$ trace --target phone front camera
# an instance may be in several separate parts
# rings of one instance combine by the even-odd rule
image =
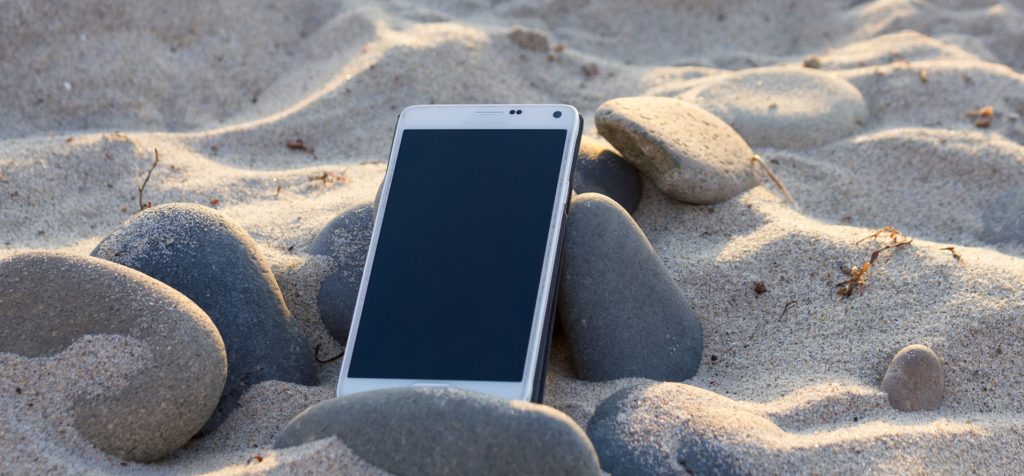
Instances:
[[[556,111],[554,112],[553,113],[553,117],[556,118],[556,119],[561,117],[562,116],[562,112],[560,111]]]

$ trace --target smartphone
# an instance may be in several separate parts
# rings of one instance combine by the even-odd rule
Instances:
[[[551,334],[561,246],[571,190],[572,167],[579,147],[582,118],[574,107],[567,105],[426,105],[409,107],[399,115],[337,388],[338,396],[376,389],[400,387],[454,387],[477,391],[509,399],[541,402]]]

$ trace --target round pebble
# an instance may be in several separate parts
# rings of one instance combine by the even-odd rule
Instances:
[[[274,380],[310,385],[316,383],[312,352],[302,332],[292,319],[273,274],[252,240],[244,230],[213,209],[193,204],[167,204],[148,209],[135,215],[116,229],[93,250],[92,255],[138,270],[174,288],[196,303],[208,314],[223,338],[228,360],[228,375],[219,406],[202,431],[206,434],[217,428],[234,408],[239,398],[250,386],[263,381]]]
[[[639,204],[642,196],[642,181],[637,169],[619,155],[617,151],[604,141],[583,135],[573,174],[573,190],[577,193],[600,193],[614,200],[630,213],[634,212]]]
[[[458,474],[531,475],[555,474],[564,475],[600,475],[598,459],[587,436],[573,420],[557,410],[537,404],[507,400],[457,389],[417,388],[396,388],[359,393],[322,402],[297,415],[277,437],[274,448],[287,448],[330,437],[337,437],[354,452],[369,463],[395,474],[439,475]]]
[[[868,120],[868,110],[860,91],[849,82],[832,74],[808,68],[770,67],[746,70],[710,79],[679,97],[699,105],[726,121],[752,146],[802,149],[829,143],[857,132]]]
[[[569,342],[570,356],[579,377],[585,380],[602,381],[628,377],[644,377],[657,380],[681,381],[692,377],[698,370],[702,355],[703,341],[701,324],[665,266],[637,225],[621,206],[603,195],[589,193],[578,195],[571,202],[565,242],[558,303],[559,321]]]
[[[314,239],[308,250],[310,254],[330,257],[332,269],[321,284],[317,299],[317,303],[321,319],[334,339],[343,345],[346,343],[350,328],[372,232],[375,204],[367,203],[349,208],[330,221]]]
[[[914,344],[906,347],[899,351],[890,363],[882,381],[882,389],[888,396],[890,404],[898,410],[909,412],[938,409],[944,397],[944,384],[941,360],[929,347]]]
[[[184,445],[205,423],[216,407],[226,378],[227,364],[223,341],[206,313],[182,294],[155,279],[123,266],[90,257],[54,252],[28,252],[0,259],[0,351],[31,357],[51,356],[70,346],[78,339],[88,335],[120,335],[142,340],[152,358],[140,370],[127,373],[127,385],[92,384],[98,394],[66,396],[72,400],[73,426],[84,438],[102,450],[124,459],[145,462],[162,458]]]
[[[603,103],[594,114],[598,132],[622,153],[623,158],[632,163],[664,193],[679,201],[695,204],[712,204],[724,201],[757,185],[760,180],[760,171],[752,162],[753,152],[741,136],[723,121],[700,107],[677,99],[660,97],[632,97],[614,99]]]

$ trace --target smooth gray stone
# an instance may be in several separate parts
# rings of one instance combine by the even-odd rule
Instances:
[[[680,97],[704,108],[727,122],[752,146],[797,149],[814,147],[841,139],[859,131],[868,119],[868,110],[861,92],[852,84],[832,73],[806,68],[795,68],[788,65],[750,69],[709,78]]]
[[[629,387],[613,394],[597,407],[587,426],[587,432],[599,456],[603,470],[615,476],[628,475],[672,475],[689,474],[726,476],[752,473],[743,467],[744,459],[759,453],[760,439],[783,438],[785,433],[772,422],[741,408],[728,398],[703,389],[683,384],[664,383]],[[740,452],[745,447],[751,451]]]
[[[994,244],[1015,244],[1024,245],[1024,188],[1017,188],[996,196],[982,215],[983,229],[979,237],[984,242]]]
[[[940,406],[944,396],[944,384],[941,361],[937,355],[927,346],[914,344],[901,349],[890,362],[882,381],[882,389],[888,396],[890,404],[898,410],[909,412],[937,410]]]
[[[225,382],[227,365],[223,341],[207,315],[195,304],[180,293],[153,278],[123,266],[94,258],[57,252],[28,252],[0,259],[0,350],[33,358],[56,355],[85,335],[121,335],[142,341],[151,354],[151,361],[136,372],[127,372],[125,385],[92,384],[98,395],[66,395],[72,400],[73,426],[84,438],[99,448],[120,458],[143,462],[160,459],[182,446],[204,425],[216,406]]]
[[[332,269],[321,284],[317,299],[317,303],[321,319],[334,339],[345,346],[349,332],[372,233],[374,214],[374,204],[367,203],[347,209],[328,223],[312,242],[308,250],[309,254],[326,256],[331,259]]]
[[[608,144],[600,140],[585,136],[582,138],[573,176],[573,190],[577,193],[600,193],[614,200],[630,213],[635,211],[642,198],[642,181],[638,170]]]
[[[761,179],[761,170],[752,163],[753,152],[741,136],[727,124],[714,115],[698,106],[678,99],[659,97],[632,97],[613,99],[602,104],[594,114],[598,132],[663,192],[675,200],[695,204],[713,204],[727,200],[759,184]]]
[[[641,230],[621,206],[602,194],[579,194],[571,203],[566,234],[558,303],[560,322],[570,345],[570,355],[579,377],[585,380],[602,381],[628,377],[642,377],[665,381],[682,381],[691,377],[697,372],[702,356],[702,327],[698,318]]]
[[[273,274],[246,232],[213,209],[193,204],[167,204],[148,209],[133,216],[114,231],[93,250],[92,255],[133,268],[171,286],[199,305],[209,316],[221,334],[227,352],[228,374],[223,394],[216,410],[203,429],[204,433],[213,432],[236,406],[237,401],[249,386],[269,379],[311,385],[317,383],[311,351],[304,335],[292,319]]]
[[[324,401],[297,415],[277,437],[274,448],[287,448],[329,437],[337,437],[363,459],[380,468],[399,475],[595,475],[600,474],[598,460],[592,445],[577,424],[563,413],[546,406],[524,402],[515,402],[463,390],[428,388],[399,388],[366,392]]]

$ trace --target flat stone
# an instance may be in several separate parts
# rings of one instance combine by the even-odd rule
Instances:
[[[982,214],[983,228],[979,237],[982,241],[992,244],[1011,244],[1024,245],[1024,188],[1016,188],[998,195],[994,198]]]
[[[579,377],[585,380],[602,381],[628,377],[644,377],[657,380],[680,381],[690,378],[697,372],[701,360],[703,340],[701,323],[659,257],[637,225],[621,206],[601,194],[580,194],[571,201],[559,289],[558,310],[561,325],[569,342],[570,355]]]
[[[204,433],[212,432],[234,408],[239,398],[249,386],[267,380],[277,380],[308,385],[317,383],[311,353],[307,340],[290,315],[273,274],[246,232],[213,209],[193,204],[167,204],[148,209],[133,216],[114,231],[93,250],[92,255],[135,269],[171,286],[199,305],[209,316],[221,334],[227,352],[228,374],[223,394],[216,410],[203,429]]]
[[[677,99],[660,97],[632,97],[614,99],[603,103],[594,114],[598,132],[613,145],[627,161],[631,162],[663,192],[674,199],[691,204],[712,204],[724,201],[757,185],[760,181],[760,171],[752,162],[753,152],[741,136],[722,120],[698,106]]]
[[[890,404],[898,410],[907,412],[937,410],[941,404],[944,396],[944,384],[941,360],[928,346],[914,344],[906,347],[899,351],[890,363],[882,380],[882,389],[888,396]]]
[[[332,269],[322,283],[318,294],[317,301],[320,317],[332,337],[344,346],[349,332],[371,238],[374,218],[374,204],[366,203],[345,210],[326,225],[312,242],[308,250],[310,254],[330,257]]]
[[[0,259],[0,350],[28,357],[54,356],[86,335],[118,335],[140,340],[148,350],[152,359],[138,370],[126,372],[127,385],[94,385],[97,395],[72,395],[73,427],[87,440],[104,451],[121,458],[144,462],[160,459],[182,446],[202,427],[216,406],[226,379],[227,363],[223,341],[206,313],[182,294],[155,279],[123,266],[90,257],[54,252],[28,252]]]
[[[597,407],[587,426],[587,432],[599,456],[603,470],[614,475],[659,475],[702,474],[725,475],[753,474],[750,458],[762,453],[767,441],[785,441],[787,434],[765,417],[752,413],[728,398],[700,388],[678,383],[663,383],[630,387],[614,393]]]
[[[573,175],[573,190],[577,193],[600,193],[614,200],[630,213],[635,211],[642,197],[642,182],[638,170],[609,145],[605,141],[586,136],[582,136],[580,148]]]
[[[727,122],[752,146],[802,149],[829,143],[859,131],[868,119],[868,110],[861,92],[849,82],[832,74],[808,68],[792,67],[770,67],[744,70],[711,78],[679,97],[704,108]]]
[[[598,460],[592,445],[577,424],[563,413],[544,405],[508,400],[456,389],[400,388],[365,392],[325,401],[306,410],[294,418],[276,439],[275,448],[287,448],[330,437],[337,437],[356,454],[373,465],[396,474],[442,475],[460,474],[528,475],[533,474],[600,475]]]

